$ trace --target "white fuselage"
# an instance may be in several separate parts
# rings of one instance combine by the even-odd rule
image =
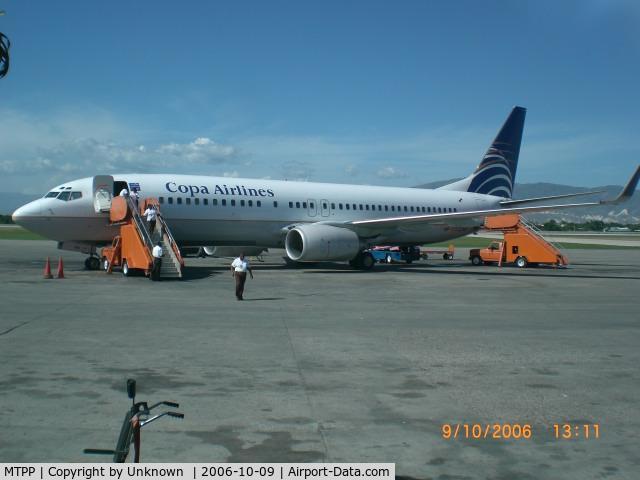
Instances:
[[[336,224],[351,221],[499,208],[501,197],[456,191],[287,181],[162,174],[128,174],[112,176],[116,181],[139,184],[139,198],[154,197],[160,201],[161,211],[177,242],[183,245],[258,245],[268,247],[282,247],[287,227],[304,223],[325,222]],[[20,208],[13,215],[16,222],[37,233],[54,240],[101,244],[111,242],[118,228],[110,225],[108,213],[96,213],[93,204],[92,177],[68,182],[54,190],[81,191],[82,198],[66,201],[52,197],[39,199]],[[468,218],[452,222],[433,222],[390,228],[372,228],[367,237],[371,243],[427,243],[441,241],[465,235],[480,226],[482,219]]]

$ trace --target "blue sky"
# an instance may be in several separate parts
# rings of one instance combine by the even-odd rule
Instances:
[[[365,1],[228,1],[168,2],[162,1],[60,2],[0,0],[0,30],[12,39],[11,69],[0,85],[0,191],[38,193],[66,180],[100,173],[150,171],[407,186],[466,175],[475,167],[513,104],[529,108],[518,172],[519,182],[547,181],[584,186],[623,183],[640,159],[638,136],[640,124],[640,3],[631,0],[533,1],[413,1],[397,2]]]

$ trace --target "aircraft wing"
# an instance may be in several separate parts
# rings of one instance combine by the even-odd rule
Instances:
[[[492,216],[497,216],[507,214],[519,214],[582,207],[620,204],[629,199],[635,192],[640,176],[640,164],[630,179],[617,197],[610,200],[601,200],[597,202],[591,202],[568,204],[544,205],[524,207],[511,207],[450,213],[442,213],[422,215],[397,217],[351,221],[335,225],[346,227],[352,226],[359,227],[396,227],[404,225],[424,223],[448,223],[455,224],[456,220]]]
[[[524,204],[542,201],[582,196],[598,194],[605,191],[589,191],[587,192],[583,192],[550,196],[532,198],[511,200],[512,199],[501,201],[500,204],[502,206],[522,205]]]

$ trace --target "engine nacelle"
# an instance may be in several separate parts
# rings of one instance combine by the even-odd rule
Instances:
[[[293,228],[286,234],[285,245],[287,255],[291,260],[304,262],[349,260],[355,257],[360,251],[360,243],[358,235],[354,232],[345,228],[319,224],[305,224]]]
[[[263,253],[266,249],[266,247],[258,247],[236,246],[213,246],[209,247],[204,247],[205,253],[210,256],[223,257],[236,257],[243,253],[247,256],[257,256]]]

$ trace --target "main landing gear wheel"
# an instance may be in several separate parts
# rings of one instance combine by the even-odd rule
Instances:
[[[526,268],[528,264],[527,259],[524,257],[518,257],[515,262],[516,266],[520,268]]]
[[[375,260],[373,256],[370,252],[360,252],[356,257],[349,261],[349,265],[354,268],[362,270],[368,270],[372,269],[375,263]]]
[[[362,254],[361,264],[361,268],[365,270],[371,270],[375,264],[375,260],[373,256],[370,252],[366,252]]]
[[[96,257],[93,256],[89,257],[85,260],[85,268],[88,270],[98,270],[100,267],[100,259]]]

